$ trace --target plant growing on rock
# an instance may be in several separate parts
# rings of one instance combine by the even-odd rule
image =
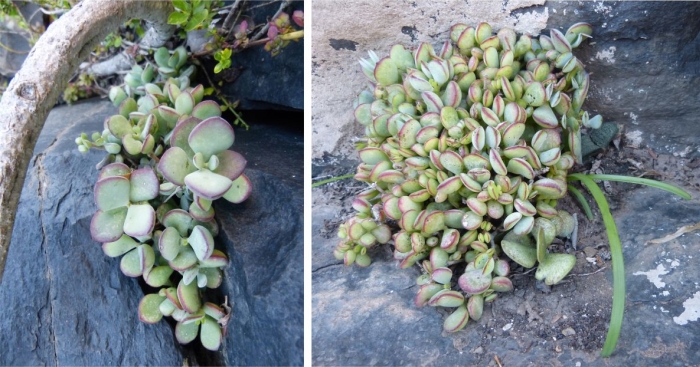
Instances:
[[[400,45],[393,46],[388,57],[381,58],[372,52],[360,62],[363,71],[374,86],[374,90],[362,92],[355,102],[355,117],[365,128],[366,139],[358,145],[361,162],[354,178],[371,185],[352,202],[357,214],[339,227],[340,241],[333,254],[347,265],[368,266],[371,261],[366,250],[377,244],[393,240],[395,257],[403,269],[418,264],[423,270],[414,304],[456,308],[443,324],[446,331],[454,332],[463,328],[470,319],[479,320],[485,302],[492,302],[499,294],[513,289],[505,256],[527,269],[539,264],[534,277],[554,285],[568,274],[575,264],[574,255],[547,251],[555,237],[570,237],[574,229],[574,220],[568,212],[557,208],[557,201],[567,194],[567,174],[574,164],[581,162],[581,128],[599,128],[603,122],[600,116],[591,117],[582,108],[590,83],[589,73],[571,51],[592,34],[591,25],[584,23],[574,24],[565,34],[553,29],[549,36],[529,37],[505,28],[494,34],[489,23],[480,23],[476,28],[459,23],[451,28],[450,39],[437,50],[425,42],[412,52]],[[388,225],[392,220],[399,226],[395,232]]]
[[[104,253],[111,257],[121,257],[120,270],[129,277],[142,277],[147,284],[160,290],[143,298],[138,307],[139,318],[146,323],[156,323],[164,316],[171,316],[177,321],[175,334],[179,342],[185,344],[199,336],[203,346],[211,350],[218,350],[229,315],[223,308],[202,299],[202,289],[216,288],[223,282],[222,269],[229,264],[227,256],[215,248],[214,237],[219,232],[212,201],[222,197],[235,204],[243,201],[251,194],[251,183],[244,173],[246,161],[243,156],[229,149],[234,143],[234,132],[230,124],[222,118],[220,105],[212,101],[203,101],[204,90],[201,85],[190,87],[188,76],[194,68],[185,66],[186,54],[182,48],[170,56],[166,49],[158,50],[155,55],[157,68],[150,64],[143,68],[136,65],[126,77],[126,88],[114,87],[109,93],[119,113],[106,119],[103,133],[93,133],[91,140],[84,134],[76,139],[80,152],[85,152],[90,148],[105,149],[109,154],[97,165],[101,170],[93,193],[98,210],[91,221],[91,235],[95,241],[101,242]]]

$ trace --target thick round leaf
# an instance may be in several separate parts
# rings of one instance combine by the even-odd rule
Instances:
[[[109,242],[118,240],[124,233],[123,229],[127,211],[126,206],[121,208],[117,208],[110,211],[100,211],[96,212],[91,221],[90,230],[93,240],[100,242]]]
[[[138,309],[139,319],[143,322],[149,324],[154,324],[161,320],[163,316],[160,310],[160,305],[166,298],[156,293],[154,294],[149,294],[143,297],[139,304]]]
[[[230,150],[226,150],[216,155],[219,159],[219,165],[213,172],[221,175],[233,180],[237,179],[242,173],[247,163],[245,158],[240,154],[236,152]]]
[[[192,220],[191,216],[185,211],[181,209],[174,209],[167,212],[163,217],[162,223],[166,227],[175,227],[178,231],[181,237],[185,237],[190,227]]]
[[[468,293],[477,294],[483,292],[490,287],[492,278],[490,273],[484,274],[482,269],[476,269],[467,271],[460,276],[458,280],[459,285],[462,290]]]
[[[507,240],[501,240],[501,246],[505,254],[515,262],[522,266],[526,268],[532,268],[535,264],[537,260],[537,252],[536,248],[530,246],[522,245],[518,243]]]
[[[132,133],[132,126],[128,119],[124,116],[120,115],[114,115],[106,120],[106,125],[112,135],[113,135],[119,139],[121,139],[124,135]]]
[[[213,319],[218,321],[218,320],[222,318],[226,315],[223,309],[220,307],[210,302],[206,302],[203,307],[205,314],[213,318]]]
[[[128,210],[124,224],[124,233],[134,237],[141,237],[150,235],[153,230],[155,223],[155,212],[152,206],[148,204],[144,204],[142,205],[131,205]]]
[[[191,115],[195,117],[199,118],[203,120],[212,117],[217,117],[221,116],[221,109],[219,105],[214,101],[208,100],[209,101],[204,101],[197,104],[193,109]]]
[[[223,278],[222,274],[220,269],[214,268],[200,268],[199,273],[206,276],[207,282],[206,287],[212,289],[217,288],[221,285]]]
[[[222,337],[222,333],[221,329],[216,321],[209,317],[205,317],[201,325],[200,332],[200,340],[203,346],[209,350],[214,351],[218,351],[221,344]]]
[[[185,92],[181,92],[177,97],[175,101],[175,110],[181,115],[191,115],[194,105],[194,99],[189,93]]]
[[[197,225],[193,229],[191,234],[188,240],[189,245],[193,248],[195,254],[200,261],[204,260],[210,257],[214,249],[214,240],[212,236],[208,230],[202,226]]]
[[[194,171],[195,169],[187,155],[187,153],[182,148],[174,146],[167,150],[163,155],[158,164],[158,170],[168,181],[179,186],[184,186],[184,179],[186,175]]]
[[[171,129],[176,125],[176,123],[180,116],[175,109],[164,105],[160,105],[157,109],[159,115],[165,124]]]
[[[171,147],[178,147],[182,149],[186,152],[188,157],[193,157],[194,153],[188,142],[189,136],[193,129],[198,125],[201,120],[194,117],[190,117],[178,123],[173,130],[170,140]]]
[[[197,205],[193,203],[190,205],[189,212],[194,219],[202,221],[207,221],[213,219],[215,215],[214,209],[210,206],[208,210],[204,210]]]
[[[177,309],[173,303],[168,299],[164,299],[161,303],[159,307],[160,312],[165,316],[169,316],[173,314],[173,312]]]
[[[232,187],[232,181],[226,177],[212,172],[206,169],[202,169],[187,175],[184,180],[188,188],[196,194],[206,199],[213,200],[220,198]]]
[[[218,117],[212,117],[202,121],[192,130],[188,138],[188,142],[190,146],[195,153],[200,152],[204,155],[205,161],[208,161],[211,156],[226,150],[232,146],[234,142],[234,132],[230,124],[222,118]]]
[[[177,339],[180,344],[186,344],[190,342],[196,338],[198,331],[198,327],[197,323],[193,323],[185,324],[178,322],[175,329],[175,335]]]
[[[121,258],[120,264],[120,268],[123,273],[127,276],[132,277],[137,277],[143,274],[141,265],[141,261],[137,250],[133,250]]]
[[[175,259],[179,253],[181,246],[181,237],[177,228],[173,227],[167,227],[162,233],[159,238],[158,244],[160,253],[166,260],[171,261]]]
[[[224,253],[220,251],[215,249],[210,256],[206,260],[200,261],[199,265],[200,269],[205,268],[217,268],[226,266],[228,263],[228,259]]]
[[[152,287],[160,287],[164,285],[168,282],[171,275],[173,271],[173,269],[166,265],[158,266],[152,269],[145,278],[147,284]]]
[[[97,181],[99,181],[105,178],[115,176],[125,176],[129,174],[131,170],[127,165],[123,163],[116,162],[107,165],[102,168],[98,176]]]
[[[102,248],[104,253],[108,256],[113,257],[117,257],[122,255],[130,251],[140,245],[134,240],[130,237],[126,235],[122,235],[117,241],[103,243]]]
[[[559,282],[572,270],[576,262],[575,256],[570,254],[551,253],[545,256],[544,261],[540,262],[534,277],[539,280],[544,280],[546,285],[553,285]]]
[[[127,206],[129,202],[130,184],[129,179],[119,176],[113,176],[102,179],[95,184],[94,191],[95,202],[99,210],[104,211]]]
[[[244,201],[249,197],[252,192],[252,185],[249,179],[245,174],[241,174],[237,179],[233,181],[231,187],[223,196],[227,201],[234,203],[240,203]]]
[[[188,285],[181,281],[178,286],[177,292],[179,303],[183,306],[183,310],[189,313],[195,313],[200,309],[202,305],[197,285],[194,281]]]
[[[178,271],[185,271],[193,267],[197,264],[197,258],[193,250],[189,247],[183,247],[180,251],[174,260],[169,262],[169,266]]]
[[[138,169],[132,172],[130,182],[130,202],[137,202],[151,200],[157,197],[159,192],[159,181],[155,173],[151,167],[143,167],[145,168]]]

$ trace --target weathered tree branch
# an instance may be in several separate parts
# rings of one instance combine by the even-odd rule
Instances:
[[[26,172],[38,137],[43,127],[48,114],[65,88],[69,79],[96,45],[124,22],[132,18],[146,19],[159,30],[167,31],[167,17],[173,9],[170,1],[114,0],[84,0],[52,24],[40,38],[7,88],[0,101],[0,281],[1,283],[11,239],[15,216]]]

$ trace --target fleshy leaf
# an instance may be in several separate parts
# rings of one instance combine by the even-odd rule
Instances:
[[[575,256],[570,254],[550,253],[545,256],[544,261],[541,261],[535,274],[535,278],[539,280],[544,280],[546,285],[552,285],[557,283],[563,279],[574,267],[576,260]]]
[[[228,263],[228,259],[224,253],[219,250],[215,249],[212,253],[206,260],[200,261],[199,266],[201,268],[216,268],[226,266]]]
[[[191,161],[188,157],[186,152],[182,148],[174,146],[167,150],[163,155],[158,164],[158,170],[166,179],[176,185],[180,186],[184,186],[184,179],[186,175],[192,172],[196,169],[191,163]]]
[[[468,293],[477,294],[482,292],[489,288],[492,279],[491,274],[484,274],[482,269],[473,269],[475,270],[466,271],[462,274],[458,280],[459,285],[461,289]]]
[[[181,245],[181,237],[177,228],[173,227],[167,227],[160,236],[159,241],[159,250],[162,256],[168,261],[172,261],[176,258],[180,251]]]
[[[207,199],[214,200],[223,196],[232,186],[232,181],[226,177],[212,172],[206,169],[202,169],[187,175],[184,180],[189,189],[198,195]]]
[[[130,182],[131,187],[130,190],[130,201],[135,202],[151,200],[157,197],[159,192],[159,182],[155,173],[151,167],[143,167],[145,168],[138,169],[132,172]]]
[[[103,243],[102,248],[104,253],[108,256],[113,257],[117,257],[122,255],[130,251],[140,245],[130,237],[126,235],[122,235],[117,241]]]
[[[203,346],[209,350],[214,351],[218,351],[221,344],[222,337],[222,333],[221,329],[216,321],[209,317],[205,317],[201,325],[200,332],[200,339]]]
[[[137,277],[142,275],[141,263],[138,252],[137,250],[133,250],[122,257],[120,264],[120,268],[123,273],[127,276],[132,277]]]
[[[252,185],[249,179],[245,174],[241,174],[237,179],[233,181],[231,187],[223,196],[227,201],[234,203],[240,203],[244,201],[249,197],[252,192]]]
[[[205,161],[208,161],[211,155],[217,154],[226,150],[232,146],[234,142],[234,132],[230,124],[222,118],[218,117],[212,117],[202,121],[192,130],[188,138],[188,142],[190,146],[195,153],[200,152],[204,155]]]
[[[219,174],[228,178],[231,180],[236,180],[242,173],[247,163],[245,158],[240,154],[236,152],[230,150],[226,150],[216,155],[219,159],[219,166],[212,172]]]
[[[194,99],[189,93],[185,92],[181,92],[177,97],[175,101],[175,109],[179,114],[184,115],[191,115],[193,110],[194,104]]]
[[[160,305],[166,298],[156,293],[152,294],[149,294],[143,297],[139,304],[138,309],[139,319],[143,322],[149,324],[154,324],[161,320],[163,316],[160,310]]]
[[[110,242],[118,240],[124,233],[123,229],[127,211],[126,206],[108,211],[100,211],[96,212],[92,219],[90,228],[92,239],[98,242]]]
[[[127,176],[132,171],[127,165],[123,163],[116,162],[107,165],[103,167],[99,173],[97,181],[99,181],[105,178],[115,176]]]
[[[197,258],[193,250],[189,247],[183,247],[180,251],[174,260],[170,261],[169,264],[174,270],[181,271],[185,271],[193,267],[197,264]],[[200,263],[200,267],[202,266]]]
[[[155,212],[152,206],[148,204],[141,205],[131,205],[128,210],[124,224],[124,233],[134,237],[149,236],[153,230],[155,223]]]
[[[191,115],[195,117],[199,118],[203,120],[212,117],[217,117],[221,116],[221,109],[219,105],[214,101],[208,100],[209,101],[204,101],[197,104],[193,109]]]
[[[537,252],[536,248],[530,246],[522,245],[518,243],[506,240],[501,240],[501,246],[506,255],[515,262],[522,266],[526,268],[532,268],[535,264],[537,260]]]
[[[218,321],[220,319],[225,316],[225,314],[224,310],[220,307],[210,302],[206,302],[203,307],[205,314],[213,318],[213,319]]]
[[[178,286],[177,292],[179,300],[185,311],[189,313],[193,313],[198,311],[202,305],[197,284],[193,282],[188,285],[181,281]]]
[[[195,323],[184,324],[180,322],[177,322],[175,330],[175,335],[177,339],[180,344],[186,344],[190,342],[196,338],[198,331],[199,326]]]
[[[166,284],[169,280],[171,273],[172,275],[173,269],[166,265],[162,266],[158,266],[153,268],[148,274],[145,278],[147,284],[152,287],[160,287]]]
[[[190,205],[189,212],[194,219],[202,221],[206,221],[210,220],[214,218],[215,214],[213,207],[209,206],[209,210],[204,210],[194,203]],[[205,198],[201,200],[206,200]]]
[[[186,237],[189,229],[192,219],[190,215],[185,211],[181,209],[174,209],[167,212],[164,216],[162,222],[165,227],[175,227],[178,231],[181,237]]]
[[[188,242],[193,249],[197,258],[201,261],[210,257],[214,249],[214,240],[212,236],[207,229],[199,225],[194,227],[190,236],[188,239]]]
[[[128,119],[124,116],[120,115],[114,115],[107,119],[106,124],[107,128],[109,129],[110,133],[121,140],[124,135],[132,133],[132,126]]]
[[[193,157],[194,153],[188,142],[188,138],[192,130],[198,125],[201,120],[195,117],[190,117],[178,123],[173,130],[171,135],[170,142],[171,147],[179,147],[185,151],[188,157]]]
[[[200,268],[199,273],[206,276],[207,282],[206,287],[211,289],[219,287],[222,282],[223,278],[222,274],[220,270],[216,268]]]
[[[129,204],[129,198],[130,186],[129,179],[119,176],[113,176],[100,180],[95,184],[94,195],[96,204],[99,210],[104,211],[108,211],[115,208],[124,207]]]

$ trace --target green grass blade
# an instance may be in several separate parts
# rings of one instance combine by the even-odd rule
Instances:
[[[670,184],[654,180],[642,178],[618,175],[600,174],[587,174],[586,176],[592,179],[623,182],[635,184],[639,184],[657,188],[673,193],[687,200],[691,200],[691,195],[687,192],[677,187]]]
[[[325,184],[328,183],[345,179],[354,177],[354,174],[349,174],[347,175],[332,177],[328,179],[316,182],[311,185],[312,188],[320,186]]]
[[[580,203],[586,215],[589,220],[594,220],[593,215],[591,209],[583,195],[577,188],[572,185],[568,185],[568,189]]]
[[[624,310],[625,296],[625,282],[624,263],[619,235],[607,201],[603,192],[592,179],[591,176],[602,176],[600,175],[569,174],[569,180],[580,180],[587,188],[595,199],[601,213],[605,226],[608,237],[612,259],[613,283],[613,300],[611,318],[608,331],[601,355],[603,357],[607,357],[611,355],[614,350],[618,340],[620,333]]]

